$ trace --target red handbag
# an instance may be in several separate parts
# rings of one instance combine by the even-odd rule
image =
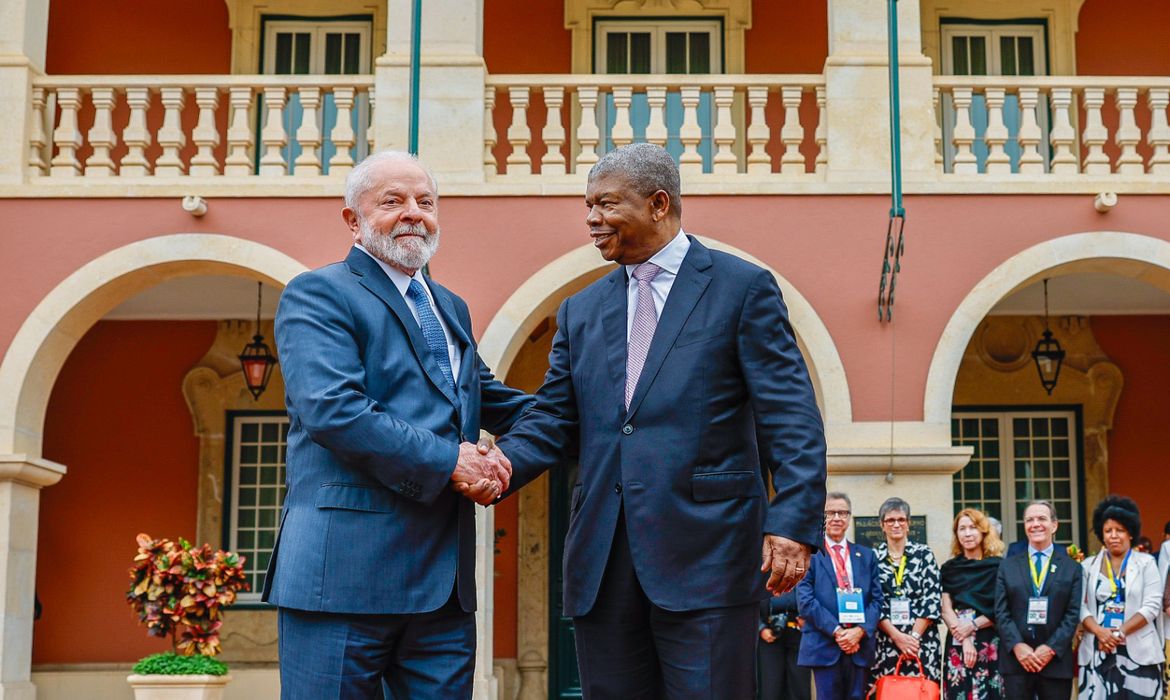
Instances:
[[[940,700],[940,686],[926,677],[919,657],[901,657],[898,661],[894,674],[881,677],[876,683],[873,691],[876,695],[876,700]],[[901,675],[901,665],[905,658],[910,658],[918,664],[919,676],[911,676]]]

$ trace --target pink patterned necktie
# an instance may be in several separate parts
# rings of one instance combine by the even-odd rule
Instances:
[[[646,261],[633,269],[632,276],[637,282],[637,295],[636,306],[628,341],[628,349],[625,394],[625,406],[628,410],[636,386],[644,365],[657,323],[657,315],[651,285],[652,281],[661,269],[658,265]]]

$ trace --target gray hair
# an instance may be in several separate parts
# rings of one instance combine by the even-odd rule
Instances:
[[[851,500],[845,492],[833,491],[826,494],[826,503],[830,500],[842,500],[846,502],[852,511],[852,505]]]
[[[1058,522],[1058,519],[1054,505],[1049,500],[1037,499],[1028,502],[1025,507],[1024,511],[1033,506],[1043,506],[1048,509],[1050,517],[1053,522]]]
[[[436,198],[438,198],[437,182],[431,170],[420,161],[416,155],[404,151],[388,150],[382,150],[369,155],[359,163],[355,165],[346,178],[344,197],[346,207],[357,211],[357,201],[366,192],[374,186],[372,171],[375,165],[390,162],[407,162],[415,164],[425,172],[429,179]]]
[[[1003,524],[999,519],[992,516],[988,516],[988,519],[995,530],[998,536],[1002,537],[1003,531]]]
[[[911,517],[911,511],[908,502],[898,497],[891,497],[882,503],[879,509],[878,517],[879,521],[884,520],[885,515],[893,511],[898,511],[903,513],[908,521]]]
[[[617,148],[606,153],[591,169],[588,176],[589,181],[616,174],[624,179],[640,196],[648,197],[661,189],[668,195],[671,209],[676,216],[681,216],[682,210],[680,177],[678,167],[672,156],[663,147],[648,143],[634,143]]]

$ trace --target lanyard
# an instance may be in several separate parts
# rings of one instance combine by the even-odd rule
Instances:
[[[1126,553],[1116,578],[1112,569],[1110,557],[1106,553],[1105,558],[1106,568],[1113,594],[1113,598],[1118,602],[1123,602],[1124,590],[1124,575],[1132,549]]]
[[[900,594],[904,577],[907,558],[904,553],[901,557],[898,568],[895,570],[894,574],[895,586],[899,593]],[[888,558],[891,564],[893,564],[893,558]]]
[[[1035,595],[1039,596],[1048,573],[1048,561],[1045,561],[1039,572],[1037,571],[1034,556],[1029,554],[1028,558],[1032,579],[1035,589]]]

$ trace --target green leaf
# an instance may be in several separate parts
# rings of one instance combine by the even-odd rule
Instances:
[[[133,669],[134,673],[144,675],[208,675],[221,676],[228,674],[228,667],[221,662],[209,656],[200,655],[182,656],[169,651],[146,657],[136,663]]]

